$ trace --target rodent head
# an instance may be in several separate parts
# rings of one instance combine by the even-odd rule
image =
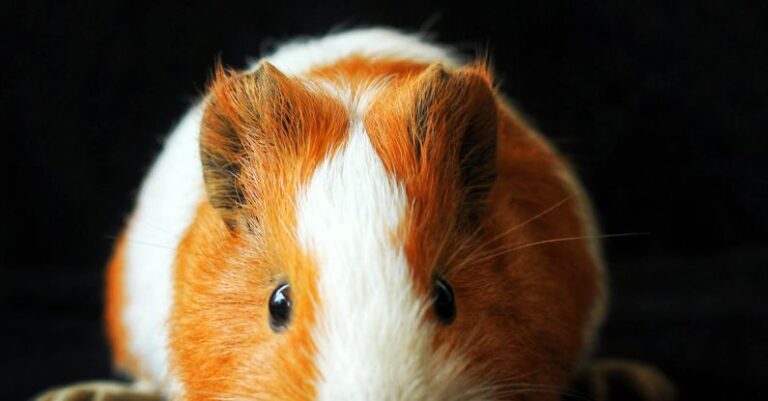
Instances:
[[[582,353],[586,321],[598,292],[595,268],[584,243],[510,253],[511,246],[538,233],[558,234],[557,218],[573,230],[581,229],[576,210],[556,211],[513,233],[509,229],[550,205],[549,199],[569,192],[557,176],[558,162],[544,144],[521,131],[502,140],[500,130],[515,131],[491,84],[490,72],[480,64],[450,71],[439,65],[400,64],[400,71],[384,80],[365,79],[365,61],[355,60],[345,74],[319,71],[304,78],[288,77],[265,62],[253,73],[228,73],[220,69],[212,85],[201,129],[201,155],[208,199],[200,207],[194,224],[180,246],[171,329],[171,359],[188,399],[227,397],[257,399],[328,400],[444,400],[511,399],[527,394],[521,383],[560,386]],[[548,173],[498,160],[496,147],[513,140]],[[519,205],[507,190],[526,187],[539,193]],[[539,178],[547,182],[508,185],[517,171],[524,181]],[[565,264],[585,265],[577,268],[553,266],[565,256]]]

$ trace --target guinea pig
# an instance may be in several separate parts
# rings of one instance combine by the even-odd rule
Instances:
[[[174,128],[141,188],[135,209],[114,248],[107,275],[107,327],[116,366],[136,380],[137,388],[173,400],[434,401],[559,399],[588,357],[605,310],[607,289],[596,226],[589,201],[568,163],[500,94],[486,60],[466,62],[451,50],[413,35],[386,29],[361,29],[287,43],[242,72],[218,67],[204,97]]]

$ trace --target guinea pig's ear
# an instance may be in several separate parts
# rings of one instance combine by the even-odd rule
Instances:
[[[461,209],[463,216],[476,223],[483,214],[489,191],[495,179],[495,169],[497,134],[497,105],[491,81],[491,74],[485,66],[479,64],[448,72],[441,64],[434,64],[427,68],[416,80],[417,89],[414,101],[415,113],[412,125],[417,145],[417,151],[421,159],[429,158],[431,165],[459,166],[459,184],[463,193]]]
[[[200,139],[200,152],[205,186],[210,204],[220,213],[222,218],[229,228],[233,229],[241,223],[243,217],[241,212],[246,196],[242,186],[241,171],[243,165],[256,155],[249,154],[244,150],[264,148],[271,140],[265,135],[267,120],[274,122],[289,114],[288,105],[281,95],[285,86],[290,84],[290,80],[273,66],[266,62],[261,62],[255,71],[248,73],[240,73],[226,70],[219,65],[209,90],[209,94],[202,121]]]

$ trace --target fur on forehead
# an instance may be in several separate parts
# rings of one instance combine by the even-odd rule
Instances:
[[[244,215],[255,216],[295,195],[292,191],[306,181],[319,163],[334,153],[346,140],[351,120],[361,119],[378,154],[388,171],[404,183],[414,206],[410,227],[416,232],[424,233],[427,225],[440,232],[451,231],[459,222],[437,216],[458,208],[462,214],[476,216],[493,176],[496,108],[490,68],[480,62],[452,71],[443,66],[350,57],[334,66],[323,67],[302,78],[288,77],[266,62],[262,62],[254,72],[242,74],[218,68],[210,90],[210,96],[202,124],[201,150],[207,189],[211,202],[230,226],[237,226]],[[432,239],[424,238],[422,245],[428,246]],[[288,210],[279,217],[287,218]]]

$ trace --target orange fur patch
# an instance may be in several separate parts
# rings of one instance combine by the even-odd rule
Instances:
[[[297,400],[310,399],[313,394],[312,381],[315,376],[311,358],[314,353],[310,332],[315,319],[314,310],[317,299],[313,264],[298,248],[276,238],[260,240],[248,235],[232,235],[216,211],[204,202],[200,207],[191,230],[180,245],[175,276],[176,285],[175,304],[171,319],[172,366],[184,384],[188,401],[233,397]],[[280,334],[272,333],[268,317],[268,301],[272,291],[283,281],[291,283],[293,300],[292,324]]]
[[[373,59],[354,55],[342,59],[331,65],[313,69],[308,75],[313,79],[323,79],[333,81],[339,81],[351,84],[353,87],[358,86],[362,83],[370,82],[372,79],[386,77],[399,77],[417,74],[425,68],[425,64],[411,61],[390,59]]]
[[[124,280],[124,275],[126,239],[124,232],[114,244],[113,252],[107,267],[105,298],[105,318],[107,334],[112,351],[113,363],[118,370],[139,375],[139,366],[134,357],[130,355],[127,349],[128,343],[128,334],[122,318],[125,303]]]

